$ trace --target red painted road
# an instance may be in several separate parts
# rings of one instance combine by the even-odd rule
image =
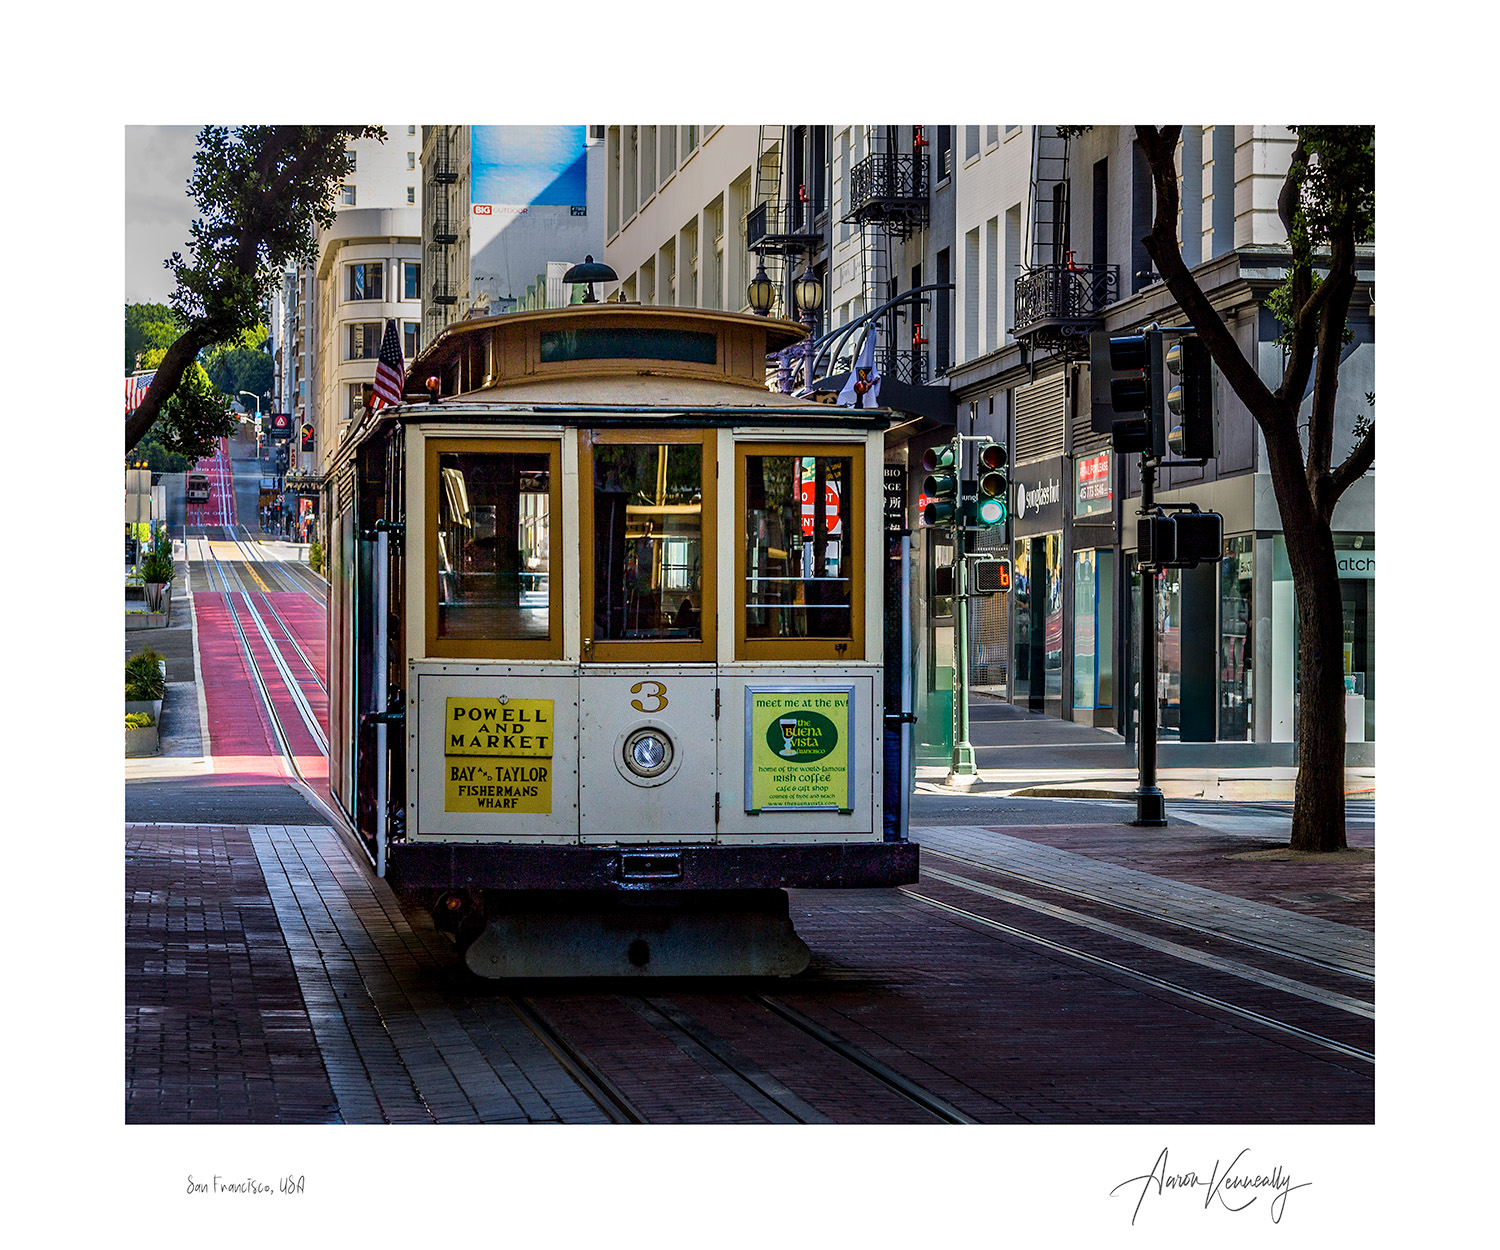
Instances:
[[[232,468],[227,439],[220,438],[214,455],[198,461],[191,471],[204,472],[210,478],[210,497],[207,503],[191,503],[187,504],[186,521],[190,527],[199,528],[209,525],[232,525],[236,523],[236,515]]]
[[[303,719],[283,677],[271,659],[268,646],[246,608],[244,594],[202,591],[193,597],[198,627],[200,673],[207,710],[207,723],[216,784],[259,784],[290,780],[291,774],[276,745],[274,733],[241,646],[227,600],[232,598],[249,646],[300,771],[317,793],[326,794],[327,760]],[[312,614],[321,615],[321,606],[305,595],[279,592],[268,597],[295,631],[315,635]],[[327,697],[316,677],[293,651],[283,657],[292,676],[326,733]],[[256,596],[257,607],[273,641],[284,638],[283,630],[264,608],[263,596]],[[315,664],[321,660],[308,651]]]

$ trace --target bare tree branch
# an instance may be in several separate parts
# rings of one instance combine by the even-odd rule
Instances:
[[[155,422],[168,399],[174,394],[185,373],[193,364],[200,350],[212,344],[213,336],[200,327],[185,332],[171,344],[155,371],[151,384],[138,407],[127,416],[125,424],[125,444],[127,453],[136,446]]]
[[[1319,323],[1312,407],[1309,418],[1307,473],[1311,484],[1328,475],[1332,451],[1339,368],[1348,309],[1355,287],[1353,230],[1339,230],[1332,240],[1333,252],[1328,275],[1318,293],[1327,293],[1323,315]]]
[[[1316,503],[1320,514],[1330,521],[1336,504],[1348,488],[1371,468],[1374,461],[1375,429],[1372,425],[1342,463],[1322,480],[1316,495]]]

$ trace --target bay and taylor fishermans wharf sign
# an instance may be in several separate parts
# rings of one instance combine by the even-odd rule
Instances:
[[[553,699],[498,698],[447,698],[444,729],[445,810],[452,812],[504,812],[548,814],[552,811]]]

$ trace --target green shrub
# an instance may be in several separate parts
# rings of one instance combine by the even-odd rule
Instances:
[[[125,722],[126,728],[137,728],[148,727],[153,723],[150,714],[145,712],[127,713],[125,717]]]
[[[165,679],[159,667],[163,657],[149,645],[130,657],[125,661],[125,697],[127,701],[164,699],[165,689]]]
[[[311,569],[316,573],[322,573],[324,554],[322,544],[315,540],[309,545],[308,560]]]
[[[159,547],[150,552],[140,563],[139,570],[142,581],[146,583],[167,583],[173,580],[175,572],[175,566],[169,549],[163,550]]]

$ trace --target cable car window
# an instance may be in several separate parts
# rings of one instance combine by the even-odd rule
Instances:
[[[552,633],[551,572],[551,525],[552,457],[546,452],[445,452],[439,455],[435,555],[437,579],[436,638],[462,640],[547,640]]]
[[[703,448],[700,443],[601,443],[593,447],[593,535],[594,539],[593,638],[598,641],[643,639],[701,641],[704,600],[703,532]]]
[[[855,457],[790,448],[765,454],[743,454],[741,484],[745,519],[741,555],[743,634],[748,656],[764,650],[753,645],[760,640],[830,640],[831,646],[805,652],[820,655],[827,649],[845,658],[857,658],[856,627],[862,619],[859,589],[860,536],[855,532],[860,503]]]
[[[586,328],[542,332],[540,336],[540,358],[542,363],[604,359],[643,359],[684,362],[711,365],[717,363],[717,334],[711,332],[621,327],[606,329]]]

